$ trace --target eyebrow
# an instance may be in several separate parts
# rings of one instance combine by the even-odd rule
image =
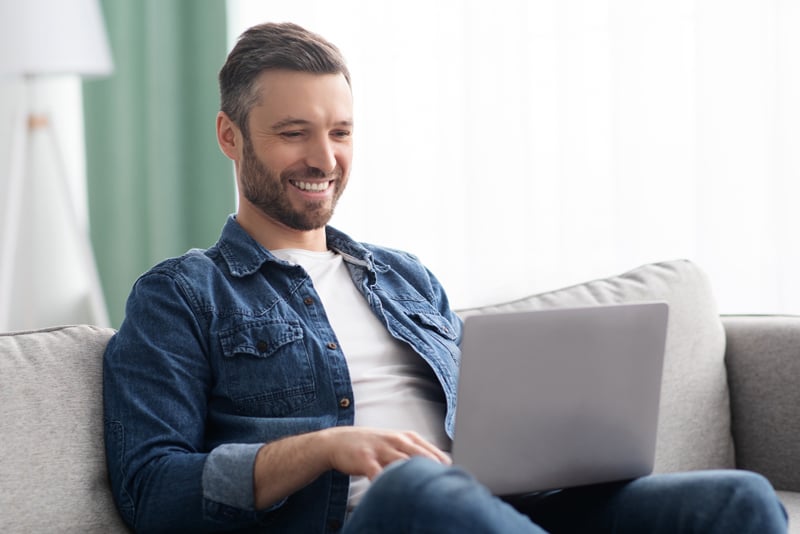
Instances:
[[[271,128],[274,132],[288,127],[303,126],[307,126],[311,124],[309,120],[291,117],[287,117],[272,124]],[[352,127],[354,121],[348,119],[335,122],[336,126]]]

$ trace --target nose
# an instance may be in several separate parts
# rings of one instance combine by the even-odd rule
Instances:
[[[306,164],[310,167],[318,169],[327,175],[333,172],[337,165],[336,150],[331,140],[326,137],[315,140],[310,144],[308,154],[306,160]]]

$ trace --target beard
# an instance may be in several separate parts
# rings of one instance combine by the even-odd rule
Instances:
[[[274,171],[261,162],[256,155],[249,137],[245,137],[244,142],[239,183],[244,197],[266,216],[294,230],[307,231],[314,230],[324,227],[333,215],[335,207],[345,187],[342,168],[337,165],[333,172],[328,174],[318,168],[308,167],[299,171],[285,171],[281,173]],[[307,201],[299,210],[292,206],[287,193],[288,188],[295,187],[289,182],[325,178],[334,180],[331,186],[334,190],[330,204],[327,200],[315,201]]]

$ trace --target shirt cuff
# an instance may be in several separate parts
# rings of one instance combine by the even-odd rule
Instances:
[[[254,467],[256,455],[263,443],[254,444],[222,444],[211,451],[206,459],[203,470],[202,479],[203,496],[207,499],[228,506],[242,510],[254,510],[255,505],[254,490]]]

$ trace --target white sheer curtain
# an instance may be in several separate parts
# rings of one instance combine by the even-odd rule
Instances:
[[[612,274],[652,261],[688,257],[710,275],[722,313],[800,313],[800,215],[795,207],[800,189],[800,3],[790,0],[629,0],[369,1],[229,0],[231,41],[246,27],[262,21],[295,21],[329,38],[343,49],[352,70],[356,103],[356,157],[350,185],[333,222],[356,238],[410,250],[420,256],[445,284],[456,308],[498,301]]]

